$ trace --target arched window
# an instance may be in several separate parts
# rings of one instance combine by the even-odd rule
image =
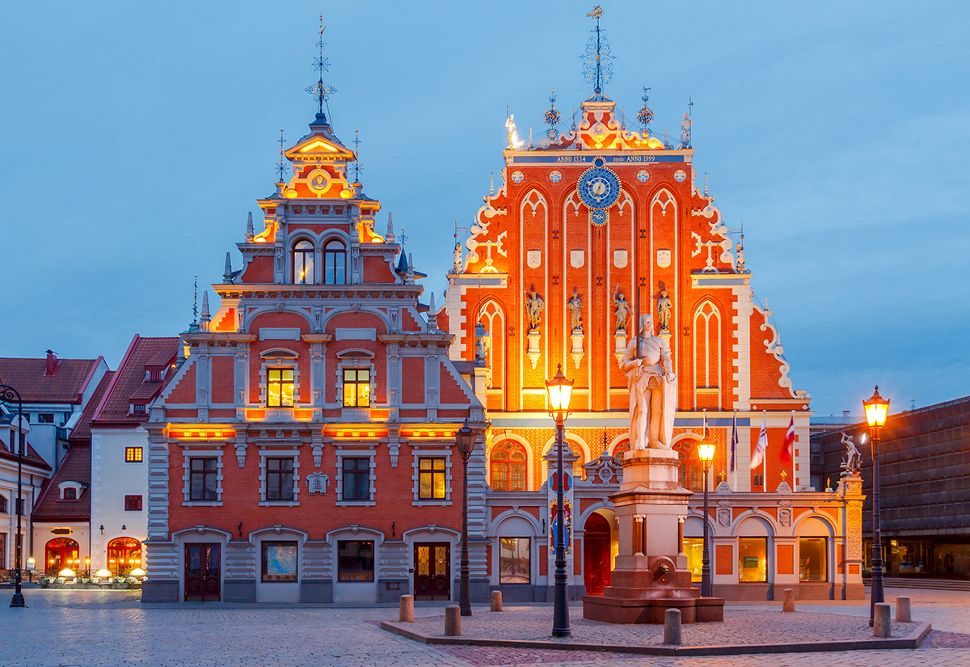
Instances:
[[[0,513],[8,513],[8,501],[6,496],[0,495]]]
[[[497,491],[527,491],[527,456],[525,448],[520,444],[511,440],[506,440],[493,447],[490,460],[491,487]]]
[[[337,285],[346,284],[346,247],[340,240],[330,240],[324,246],[323,254],[324,268],[324,283]]]
[[[46,573],[55,577],[57,573],[66,568],[71,568],[77,572],[80,568],[79,549],[79,545],[77,541],[69,538],[54,538],[47,542],[45,549]]]
[[[293,267],[293,284],[312,284],[314,281],[314,245],[308,240],[300,240],[294,245],[292,261]]]
[[[679,477],[681,485],[690,490],[697,492],[703,490],[704,475],[702,466],[697,454],[696,447],[693,446],[693,442],[688,440],[675,445],[674,448],[679,454],[679,466],[680,470]]]
[[[108,568],[111,572],[117,575],[124,575],[132,569],[141,567],[142,557],[142,545],[138,540],[128,537],[119,537],[108,542],[107,546]]]
[[[721,324],[719,311],[711,301],[706,300],[696,309],[693,322],[694,386],[698,393],[717,393],[721,385]]]

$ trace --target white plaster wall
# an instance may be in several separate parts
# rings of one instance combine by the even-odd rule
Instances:
[[[107,566],[106,544],[113,538],[125,536],[143,541],[147,538],[148,448],[148,434],[144,428],[139,426],[128,429],[92,429],[91,476],[91,494],[92,570]],[[143,448],[143,461],[139,463],[125,463],[125,449],[129,446],[139,446]],[[142,511],[124,511],[124,495],[142,495]],[[103,535],[99,528],[104,525]]]

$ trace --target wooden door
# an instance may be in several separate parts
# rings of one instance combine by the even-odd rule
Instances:
[[[611,584],[611,531],[608,521],[599,514],[593,513],[587,520],[584,530],[583,551],[583,561],[585,593],[595,595],[603,594],[605,588]]]
[[[185,545],[184,561],[185,565],[184,577],[185,583],[184,600],[189,601],[220,601],[221,585],[221,545],[216,543],[191,543]]]
[[[446,543],[415,543],[414,548],[414,596],[416,600],[450,600],[450,545]]]

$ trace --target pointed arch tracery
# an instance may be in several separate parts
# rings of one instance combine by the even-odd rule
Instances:
[[[722,383],[721,370],[722,336],[721,316],[718,307],[709,299],[705,299],[695,309],[692,321],[693,343],[693,382],[696,400],[703,396],[716,395],[719,406]],[[698,403],[705,401],[694,401]]]
[[[480,305],[476,322],[482,324],[488,336],[488,343],[485,353],[486,363],[489,369],[488,389],[500,389],[506,386],[505,378],[506,364],[506,322],[504,310],[495,299],[489,298]]]

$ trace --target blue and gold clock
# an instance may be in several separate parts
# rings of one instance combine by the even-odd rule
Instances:
[[[599,225],[605,224],[607,220],[607,210],[617,202],[620,192],[620,181],[616,174],[611,170],[603,166],[605,161],[598,157],[594,162],[594,166],[584,172],[580,177],[577,184],[577,191],[581,200],[590,210],[590,218],[593,223]]]

